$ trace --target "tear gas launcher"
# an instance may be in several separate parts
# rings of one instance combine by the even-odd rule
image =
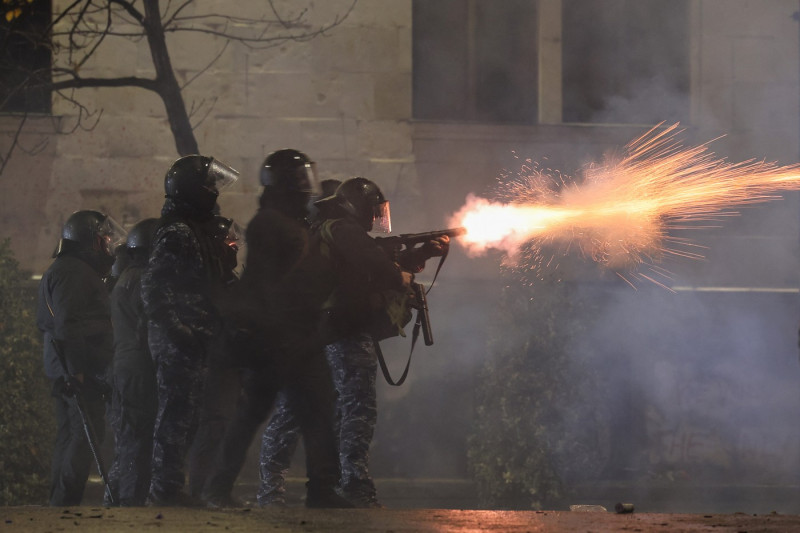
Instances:
[[[448,229],[417,233],[402,234],[394,236],[384,237],[376,237],[375,239],[381,247],[389,253],[395,256],[402,251],[414,249],[418,244],[423,244],[437,239],[444,236],[452,238],[466,234],[467,231],[465,227],[458,227]]]
[[[395,260],[402,263],[403,256],[409,257],[412,262],[416,261],[422,266],[431,256],[425,253],[424,244],[438,239],[445,236],[452,238],[466,234],[467,229],[463,227],[457,227],[448,229],[418,233],[402,234],[396,236],[382,237],[375,237],[376,242]],[[426,295],[430,288],[426,291],[420,283],[413,283],[412,287],[415,302],[413,306],[417,310],[417,314],[413,339],[415,340],[419,330],[422,330],[425,346],[433,345],[433,338]],[[446,247],[441,255],[431,286],[432,287],[450,248]]]
[[[421,283],[412,283],[411,288],[414,295],[410,308],[416,309],[416,321],[413,328],[411,348],[405,368],[399,379],[395,380],[391,377],[378,343],[376,343],[379,364],[386,380],[390,385],[399,386],[405,381],[409,371],[411,356],[416,341],[421,329],[425,345],[429,346],[434,344],[427,302],[427,294],[431,289],[449,251],[449,247],[427,249],[425,244],[445,236],[452,238],[466,234],[467,230],[463,227],[457,227],[448,229],[417,233],[375,238],[378,245],[386,251],[392,259],[411,271],[421,271],[426,260],[435,256],[439,256],[440,260],[430,286],[427,291]]]

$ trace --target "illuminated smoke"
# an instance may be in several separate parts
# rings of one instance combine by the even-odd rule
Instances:
[[[511,263],[524,263],[526,268],[536,269],[546,257],[542,250],[556,246],[561,254],[577,248],[581,254],[617,272],[633,272],[643,263],[654,265],[667,254],[695,258],[702,257],[691,240],[668,235],[668,230],[698,228],[701,222],[711,222],[736,214],[733,208],[780,198],[775,191],[800,188],[800,165],[782,166],[758,160],[730,163],[708,151],[708,143],[693,147],[684,147],[678,138],[680,132],[676,124],[665,128],[656,127],[627,145],[621,156],[607,156],[601,163],[589,165],[580,180],[568,180],[528,166],[519,178],[503,183],[498,190],[498,202],[469,195],[466,203],[451,219],[451,224],[467,227],[467,234],[458,240],[472,256],[482,254],[491,248],[503,251]]]

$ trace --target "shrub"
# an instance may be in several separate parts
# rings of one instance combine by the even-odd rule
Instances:
[[[53,444],[54,432],[49,384],[43,373],[41,337],[35,323],[35,309],[36,291],[29,274],[21,270],[11,251],[9,239],[0,243],[0,388],[3,392],[0,404],[0,505],[36,504],[46,502],[48,497],[50,452]]]
[[[579,315],[589,305],[578,301],[572,288],[567,283],[538,281],[533,286],[517,282],[505,289],[492,320],[486,364],[480,373],[476,396],[476,422],[468,443],[468,459],[482,505],[493,508],[529,509],[556,508],[564,504],[572,484],[590,480],[599,475],[608,457],[607,424],[603,423],[601,381],[591,367],[591,352],[573,353],[575,342],[583,329]]]

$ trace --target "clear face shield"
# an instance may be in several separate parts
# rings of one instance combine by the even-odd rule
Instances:
[[[113,257],[118,246],[125,245],[127,237],[127,231],[110,216],[106,216],[105,220],[101,223],[97,231],[97,235],[99,238],[101,251]]]
[[[301,183],[299,188],[302,192],[306,192],[313,197],[317,197],[321,195],[321,187],[317,175],[315,162],[308,162],[310,163],[305,163],[303,167],[297,167],[302,168],[305,176],[305,183]]]
[[[234,221],[232,220],[225,237],[225,243],[234,250],[238,251],[240,242],[241,242],[243,234],[242,228]]]
[[[373,223],[371,231],[381,233],[391,233],[391,227],[390,204],[388,200],[374,206],[373,211]]]
[[[216,190],[218,192],[237,181],[239,177],[239,172],[224,163],[212,158],[209,167],[205,185],[207,188]]]

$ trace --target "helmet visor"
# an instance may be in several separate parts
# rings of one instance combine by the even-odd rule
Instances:
[[[227,234],[225,238],[225,243],[229,246],[237,250],[240,242],[241,242],[243,233],[241,226],[233,220],[228,229]]]
[[[237,181],[239,176],[239,172],[227,165],[215,159],[212,159],[209,165],[206,186],[210,188],[213,188],[219,191]]]
[[[127,231],[115,220],[110,216],[106,216],[105,220],[102,222],[98,228],[97,234],[100,239],[100,243],[103,251],[113,256],[118,246],[126,244]]]
[[[322,193],[320,182],[318,178],[317,171],[317,166],[315,162],[306,163],[306,167],[309,178],[310,184],[310,193],[315,196],[321,195]]]
[[[308,194],[312,196],[319,196],[321,193],[321,189],[316,171],[316,162],[307,162],[303,165],[298,167],[294,170],[297,184],[295,186],[297,191]]]
[[[391,225],[390,206],[389,201],[385,201],[374,206],[373,211],[373,222],[372,231],[382,233],[391,233]]]

